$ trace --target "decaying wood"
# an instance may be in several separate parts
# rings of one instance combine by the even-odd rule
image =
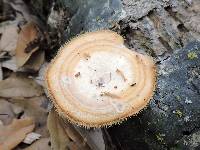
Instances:
[[[32,5],[34,10],[44,19],[48,20],[48,24],[53,28],[50,31],[57,29],[55,35],[60,35],[61,39],[56,39],[59,44],[63,41],[70,39],[73,36],[89,30],[97,30],[100,28],[109,28],[115,30],[125,37],[125,43],[128,47],[133,49],[142,53],[146,53],[153,56],[158,66],[159,72],[163,77],[159,78],[159,85],[156,91],[159,97],[155,98],[147,110],[120,126],[115,126],[109,129],[108,132],[114,144],[119,149],[133,149],[133,147],[137,147],[139,149],[162,149],[177,148],[177,144],[187,149],[196,146],[188,142],[188,145],[184,145],[184,139],[191,138],[192,135],[199,135],[194,131],[199,131],[199,107],[200,105],[196,99],[199,95],[199,74],[198,59],[191,60],[196,63],[196,65],[191,63],[185,55],[191,51],[199,52],[195,48],[199,49],[198,44],[192,41],[200,40],[200,2],[197,0],[154,0],[140,0],[136,1],[130,0],[115,1],[116,7],[110,4],[110,8],[114,8],[115,12],[111,14],[117,14],[114,19],[112,15],[108,17],[111,21],[111,23],[102,16],[97,16],[98,12],[94,13],[94,16],[89,16],[87,12],[84,11],[82,1],[74,1],[62,0],[59,2],[66,2],[65,5],[58,3],[60,5],[59,9],[47,9],[50,8],[55,8],[55,5]],[[166,83],[165,75],[176,69],[180,71],[179,74],[183,75],[188,82],[187,83],[180,81],[183,84],[179,87],[174,87],[177,83],[172,82],[180,79],[180,76],[172,76],[171,80],[168,80],[169,84],[169,91],[164,91],[163,88]],[[179,70],[182,67],[172,64],[177,64],[176,60],[180,54],[188,64],[184,64],[188,66],[188,73],[184,70]],[[97,5],[97,0],[95,6],[101,8],[92,10],[103,10],[103,5],[107,0],[102,0],[101,4]],[[48,10],[49,18],[44,14],[42,9],[43,7]],[[50,19],[57,14],[62,14],[63,10],[65,15],[57,15],[56,19],[51,22]],[[184,103],[187,96],[190,98],[190,104]],[[185,56],[178,52],[178,49],[184,51]],[[179,95],[181,92],[186,93],[185,97]],[[30,0],[30,4],[38,3],[36,1]],[[171,93],[172,96],[167,98],[167,93]],[[77,7],[80,12],[73,13],[76,9]],[[85,5],[88,9],[89,4]],[[65,8],[71,8],[72,11]],[[180,125],[183,130],[180,131]],[[124,13],[120,13],[122,9]],[[181,73],[185,72],[185,76]],[[191,97],[191,93],[195,94]],[[166,100],[170,98],[170,102]],[[108,141],[107,137],[104,141]],[[177,59],[179,62],[182,59]],[[171,59],[175,61],[168,61]],[[167,120],[168,124],[164,121]],[[170,134],[164,133],[165,131]],[[195,147],[198,148],[199,144]],[[51,46],[55,48],[55,45]],[[158,94],[162,91],[160,95]]]

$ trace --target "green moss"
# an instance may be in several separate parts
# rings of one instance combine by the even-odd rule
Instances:
[[[177,116],[181,118],[183,115],[183,114],[180,110],[176,110],[175,113]]]
[[[177,146],[173,147],[171,147],[170,150],[182,150],[182,148]]]
[[[97,16],[96,19],[97,22],[101,20],[100,16]]]
[[[164,139],[160,133],[159,132],[156,136],[156,139],[161,143],[165,142],[164,141]]]
[[[187,54],[188,58],[188,59],[192,60],[198,58],[198,55],[194,52],[190,52]]]
[[[173,56],[177,59],[179,59],[179,56],[177,55]]]
[[[181,99],[182,98],[178,95],[175,96],[176,100],[180,101]]]

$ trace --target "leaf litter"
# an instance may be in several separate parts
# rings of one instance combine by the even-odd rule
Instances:
[[[3,1],[3,7],[8,8],[7,12],[4,12],[0,19],[0,149],[3,150],[48,150],[52,149],[59,150],[64,150],[67,148],[71,150],[97,149],[101,150],[105,149],[101,130],[88,130],[76,126],[62,119],[53,109],[49,112],[51,104],[46,96],[44,92],[45,91],[44,74],[48,63],[45,57],[45,51],[44,43],[45,37],[47,41],[49,41],[47,33],[41,30],[41,22],[34,16],[30,13],[28,8],[22,0],[8,1],[10,2]]]

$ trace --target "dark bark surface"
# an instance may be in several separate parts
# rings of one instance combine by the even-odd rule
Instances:
[[[154,97],[147,109],[137,116],[118,126],[113,127],[108,129],[109,132],[119,147],[126,149],[157,149],[178,148],[181,146],[190,149],[194,147],[194,143],[187,141],[189,143],[185,145],[184,141],[178,141],[184,137],[191,135],[198,131],[200,127],[200,108],[199,110],[200,102],[199,87],[200,59],[198,59],[200,56],[200,42],[191,42],[185,48],[174,51],[173,56],[162,62],[162,68],[159,73],[157,87]],[[197,57],[191,59],[190,54],[196,54]],[[196,139],[195,142],[199,143],[198,139]]]
[[[51,1],[29,0],[32,10],[41,17],[49,28],[49,34],[52,41],[57,41],[50,46],[54,52],[56,47],[70,38],[83,32],[101,29],[111,29],[118,32],[126,38],[125,42],[128,47],[133,49],[142,53],[146,53],[154,57],[158,67],[158,83],[154,98],[146,109],[136,116],[121,124],[107,129],[113,143],[119,149],[133,150],[146,149],[199,149],[200,143],[200,60],[200,43],[197,41],[200,40],[200,4],[199,0],[111,0],[63,0]]]

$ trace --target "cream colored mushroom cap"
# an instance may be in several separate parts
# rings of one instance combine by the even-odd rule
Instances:
[[[104,30],[102,31],[90,32],[79,36],[62,46],[57,55],[48,68],[46,75],[47,91],[59,114],[73,123],[87,127],[96,127],[109,126],[113,124],[118,123],[131,116],[136,114],[148,104],[154,93],[156,82],[156,68],[152,58],[146,55],[141,54],[129,49],[124,46],[122,37],[116,33],[108,30]]]

